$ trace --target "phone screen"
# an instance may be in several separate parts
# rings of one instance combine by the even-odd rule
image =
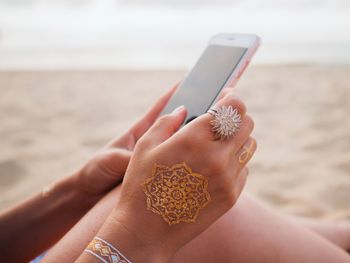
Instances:
[[[178,89],[169,102],[161,114],[165,114],[169,113],[182,104],[187,108],[188,114],[184,123],[187,123],[206,112],[212,104],[228,80],[234,70],[247,50],[247,48],[239,47],[215,45],[209,45],[199,59],[193,68],[185,78]]]

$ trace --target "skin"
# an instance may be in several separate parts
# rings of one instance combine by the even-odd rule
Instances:
[[[3,211],[0,215],[0,227],[1,231],[0,240],[0,248],[1,260],[12,262],[27,262],[52,246],[87,212],[104,196],[112,189],[122,181],[126,168],[128,164],[137,140],[145,133],[154,122],[177,87],[174,87],[167,92],[147,111],[145,115],[130,128],[125,134],[118,138],[114,139],[93,156],[88,162],[79,169],[68,176],[55,183],[42,193],[39,193],[19,204],[7,210]],[[35,242],[32,241],[35,236]]]
[[[157,164],[154,165],[152,171],[152,176],[149,177],[143,185],[143,190],[147,197],[147,209],[161,216],[170,226],[183,222],[191,223],[195,221],[201,209],[205,207],[211,200],[209,192],[207,190],[208,179],[201,174],[195,173],[184,162],[170,167]],[[172,217],[168,215],[177,215],[173,212],[181,213],[186,216]],[[180,179],[177,173],[185,171]],[[195,196],[190,199],[192,202],[187,201],[189,196]],[[164,171],[171,175],[164,176]],[[158,202],[163,202],[162,204],[158,204]],[[159,180],[163,180],[160,183]],[[163,200],[166,200],[165,204]]]
[[[118,247],[133,262],[166,262],[183,246],[206,229],[234,205],[244,186],[247,173],[241,173],[245,165],[238,162],[238,155],[244,146],[252,143],[256,146],[254,138],[249,137],[253,129],[253,120],[245,112],[245,106],[231,94],[229,93],[217,103],[217,107],[231,105],[238,109],[242,117],[241,129],[234,136],[224,141],[218,140],[208,124],[213,117],[209,114],[205,114],[197,118],[178,131],[186,116],[186,109],[182,106],[170,114],[160,117],[155,123],[138,141],[123,180],[120,199],[97,235]],[[146,206],[146,197],[141,186],[150,175],[155,163],[169,166],[185,162],[196,173],[202,174],[208,177],[208,189],[212,201],[202,209],[196,221],[192,223],[181,223],[170,226],[164,221],[162,217],[148,210]],[[87,253],[83,253],[77,262],[96,262],[96,258]],[[148,258],[143,257],[150,254]]]
[[[266,263],[283,262],[349,262],[350,258],[344,249],[350,248],[350,230],[348,225],[306,221],[306,222],[286,217],[265,206],[254,199],[243,193],[234,207],[226,213],[206,230],[180,249],[169,262],[200,262],[207,263],[215,261],[220,262],[259,262]],[[73,262],[77,259],[91,239],[96,235],[115,205],[116,200],[120,199],[122,187],[118,186],[98,203],[95,207],[86,214],[78,224],[51,249],[42,262],[44,263]],[[341,231],[340,235],[336,234]]]
[[[307,223],[310,229],[267,208],[243,194],[239,202],[206,230],[178,250],[169,262],[211,262],[215,260],[222,262],[349,262],[349,256],[341,249],[329,241],[332,241],[345,249],[349,247],[349,239],[344,236],[335,234],[340,230],[349,234],[349,228],[326,225],[319,223],[315,224]],[[117,187],[87,214],[49,253],[45,258],[43,262],[55,262],[59,259],[68,262],[74,262],[92,238],[99,232],[101,227],[110,214],[111,210],[115,209],[115,200],[121,200],[123,195],[121,187]],[[153,254],[159,254],[164,247],[156,242],[156,250],[145,250],[141,252],[145,263],[145,255],[154,260]],[[122,243],[133,234],[127,233],[131,235],[125,237],[118,244]],[[93,257],[84,259],[94,261]],[[245,168],[241,171],[248,172]],[[163,237],[159,240],[164,241]],[[310,231],[312,228],[315,232]]]
[[[98,231],[119,198],[120,185],[106,195],[108,191],[120,182],[127,166],[135,143],[155,120],[175,89],[166,94],[149,110],[147,114],[121,137],[113,140],[93,157],[86,165],[68,177],[55,184],[53,189],[44,196],[40,193],[19,205],[4,212],[0,216],[0,248],[2,260],[13,262],[26,262],[52,245],[56,243],[44,260],[46,262],[72,262],[76,259],[87,244]],[[257,218],[261,217],[259,206],[255,201],[250,199],[251,205],[244,203],[247,198],[244,194],[236,206],[235,217],[243,219],[233,221],[228,215],[232,209],[201,234],[178,251],[173,258],[175,262],[192,262],[197,259],[203,261],[211,259],[210,255],[197,252],[206,244],[213,248],[217,245],[216,259],[221,256],[230,258],[230,252],[236,251],[230,248],[221,250],[228,241],[239,248],[244,245],[249,253],[249,247],[255,247],[233,242],[226,235],[224,240],[222,233],[235,235],[236,231],[242,229],[251,229],[251,225],[238,223],[245,221],[244,213],[238,208],[246,206],[258,213],[251,215]],[[306,222],[309,227],[343,248],[348,248],[350,232],[348,226]],[[66,235],[60,242],[56,241],[81,218],[83,217]],[[263,228],[264,221],[253,222],[257,229]],[[250,245],[249,236],[255,236],[259,231],[252,233],[246,230],[247,241]],[[259,250],[251,252],[264,259]],[[225,217],[229,217],[227,221],[235,224],[228,224],[222,221]],[[248,170],[244,169],[240,172],[246,175]],[[274,222],[275,217],[272,215],[269,221]],[[89,212],[89,210],[97,201],[98,203]],[[205,233],[213,233],[213,235],[206,236]],[[195,253],[199,258],[192,258]],[[271,250],[271,247],[266,247],[265,250]],[[214,242],[208,243],[208,238]],[[218,230],[213,227],[219,225]],[[35,243],[32,236],[36,236]],[[270,228],[268,223],[265,228]],[[245,252],[241,258],[244,259]]]

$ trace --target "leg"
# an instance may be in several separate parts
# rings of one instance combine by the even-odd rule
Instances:
[[[295,221],[299,224],[322,236],[327,239],[331,242],[343,249],[350,252],[350,224],[346,222],[333,222],[317,220],[302,218],[296,218]]]
[[[320,236],[305,228],[291,221],[260,205],[246,195],[242,195],[237,205],[216,222],[207,230],[180,250],[171,262],[210,262],[214,261],[223,262],[308,262],[350,262],[350,257],[344,251]],[[42,262],[73,262],[93,237],[116,202],[120,188],[116,188],[102,200],[59,242],[53,247]]]
[[[350,262],[350,256],[327,240],[306,228],[287,218],[281,216],[271,209],[265,207],[253,199],[243,194],[239,203],[217,222],[197,238],[187,245],[175,255],[173,262],[200,262],[209,262],[213,261],[224,262]],[[333,233],[325,231],[319,224],[316,230],[320,230],[325,236],[334,238]],[[349,230],[346,234],[350,234]]]

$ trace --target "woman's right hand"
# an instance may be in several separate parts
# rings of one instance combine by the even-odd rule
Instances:
[[[186,115],[186,108],[181,108],[168,115],[160,117],[156,122],[138,141],[126,172],[122,186],[120,199],[98,236],[113,244],[133,262],[167,262],[177,250],[205,230],[235,204],[245,184],[248,172],[245,163],[250,159],[256,148],[256,142],[250,135],[253,129],[253,121],[246,113],[245,105],[230,93],[217,102],[216,107],[231,105],[239,111],[242,117],[241,127],[234,136],[225,140],[218,140],[212,132],[210,121],[214,117],[207,113],[197,118],[178,131]],[[238,160],[245,154],[244,162]],[[174,172],[173,168],[177,169],[181,173]]]

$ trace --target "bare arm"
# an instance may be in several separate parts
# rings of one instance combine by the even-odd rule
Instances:
[[[97,198],[88,197],[76,187],[74,177],[69,177],[56,184],[54,188],[47,192],[39,193],[20,204],[4,212],[0,216],[0,247],[2,260],[14,262],[25,262],[30,260],[43,251],[49,248],[77,222],[96,202]]]
[[[131,155],[136,142],[148,129],[157,118],[175,90],[176,86],[161,96],[157,101],[146,113],[141,119],[137,122],[122,136],[113,140],[102,149],[86,164],[70,176],[61,180],[52,186],[49,191],[45,191],[30,198],[26,201],[0,214],[0,250],[1,260],[16,262],[23,262],[28,261],[49,248],[63,236],[94,204],[114,187],[120,183],[123,177]]]
[[[323,238],[265,206],[243,193],[236,205],[204,232],[179,250],[170,262],[181,262],[185,263],[198,262],[204,263],[215,262],[232,262],[239,263],[247,262],[272,263],[281,262],[285,263],[290,262],[350,262],[350,256],[345,252]],[[119,185],[89,211],[85,217],[68,232],[66,236],[54,246],[44,258],[43,263],[73,262],[77,259],[89,242],[98,232],[101,226],[115,205],[116,200],[120,198],[121,187]]]
[[[184,246],[175,254],[171,262],[286,262],[349,262],[349,255],[320,236],[267,209],[243,195],[235,206],[202,233]],[[45,258],[43,262],[72,262],[80,256],[79,262],[98,262],[95,258],[83,252],[84,248],[95,235],[100,235],[112,243],[133,260],[143,262],[139,260],[135,246],[130,246],[137,238],[133,235],[119,236],[118,226],[111,224],[106,228],[103,224],[110,213],[115,207],[116,203],[128,205],[127,199],[128,191],[122,191],[126,181],[122,185],[117,187],[100,202],[53,248]],[[148,211],[136,204],[137,208],[137,216],[133,216],[127,221],[138,221],[134,226],[138,233],[145,236],[145,232],[154,233],[158,231],[150,231],[155,224],[160,224],[159,218],[154,217],[150,220]],[[178,233],[172,233],[171,238],[167,237],[169,233],[164,226],[164,235],[152,240],[158,249],[155,253],[162,252],[159,242],[164,245],[175,241],[179,238]],[[186,155],[176,151],[172,159],[182,158]],[[191,233],[198,222],[186,229],[185,233]],[[196,155],[200,155],[201,151],[196,147],[188,147],[188,149],[196,149]],[[143,256],[148,256],[151,250],[142,250]],[[181,232],[181,228],[174,228],[174,232]],[[143,173],[136,173],[141,178]],[[207,164],[201,160],[200,165]],[[145,201],[140,195],[143,205]],[[119,211],[133,210],[131,209],[123,209]],[[194,129],[199,132],[204,129]],[[234,170],[228,169],[229,174]],[[137,192],[131,196],[138,196]],[[118,213],[113,212],[117,218]],[[204,216],[208,219],[208,213]],[[195,136],[191,136],[192,141]],[[167,143],[163,143],[165,148]],[[167,154],[162,152],[162,156]],[[138,220],[140,217],[143,221]]]
[[[252,156],[256,148],[255,140],[250,135],[253,129],[253,121],[246,113],[245,105],[231,94],[224,97],[214,107],[231,106],[242,116],[241,126],[234,136],[227,137],[225,141],[218,139],[215,133],[210,128],[212,117],[209,113],[203,114],[178,131],[185,118],[186,112],[185,107],[180,107],[171,113],[160,118],[138,141],[125,174],[121,189],[120,198],[109,216],[95,237],[76,262],[95,262],[99,259],[104,262],[113,262],[112,257],[118,258],[119,249],[131,262],[168,262],[179,249],[205,230],[234,205],[244,186],[247,175],[246,164]],[[249,147],[250,153],[246,153]],[[247,157],[241,159],[243,155]]]

